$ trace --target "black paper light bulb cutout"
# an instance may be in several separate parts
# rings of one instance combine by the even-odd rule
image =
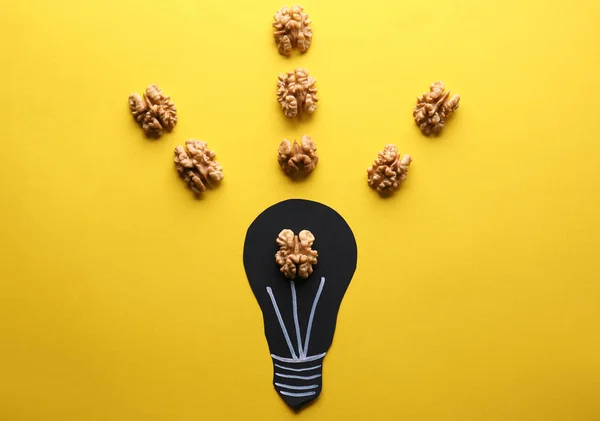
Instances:
[[[292,199],[275,204],[261,213],[250,226],[245,239],[243,256],[246,273],[252,289],[263,313],[264,327],[274,368],[273,383],[276,391],[291,408],[298,409],[317,398],[322,390],[322,373],[323,361],[333,339],[338,311],[345,293],[353,277],[357,263],[357,245],[353,234],[348,224],[336,211],[318,202],[299,199]],[[319,251],[318,262],[313,268],[314,272],[305,280],[298,277],[293,281],[288,280],[280,271],[275,261],[275,254],[279,248],[275,241],[280,231],[287,228],[297,234],[302,230],[309,230],[315,237],[313,249]]]

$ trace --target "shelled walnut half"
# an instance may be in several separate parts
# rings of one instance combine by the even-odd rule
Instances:
[[[135,119],[142,127],[147,136],[157,138],[163,135],[163,128],[170,132],[172,131],[177,122],[177,110],[170,97],[165,95],[157,85],[149,85],[141,97],[138,93],[132,93],[129,97],[129,107],[132,114]]]
[[[285,6],[278,11],[274,17],[274,21],[272,25],[275,29],[274,34],[274,38],[277,45],[279,53],[286,56],[290,56],[292,48],[298,48],[301,53],[306,52],[310,46],[312,41],[312,30],[310,26],[311,21],[301,5],[294,5],[290,8]]]
[[[281,143],[278,150],[278,161],[280,166],[287,175],[292,175],[296,173],[309,174],[314,170],[318,162],[318,157],[316,153],[317,148],[315,143],[310,136],[303,136],[300,145],[295,139],[293,144],[285,138]]]
[[[315,85],[316,81],[314,77],[310,75],[308,70],[302,68],[298,68],[293,71],[288,73],[279,75],[277,84],[278,88],[277,94],[279,103],[286,117],[291,118],[303,113],[312,114],[316,109],[318,100],[316,96],[317,90]]]
[[[368,176],[368,185],[382,194],[390,193],[394,191],[399,187],[401,182],[405,180],[407,176],[408,168],[412,161],[412,157],[407,154],[400,159],[400,155],[396,146],[392,144],[388,144],[379,153],[377,158],[371,167],[367,170]]]
[[[216,155],[213,151],[209,149],[207,143],[199,140],[190,139],[186,141],[185,147],[180,145],[175,148],[174,152],[175,156],[174,161],[176,165],[176,169],[180,176],[193,191],[198,194],[206,190],[206,188],[214,188],[224,177],[222,167],[215,159]]]
[[[440,133],[449,117],[459,106],[460,96],[456,94],[449,98],[450,91],[444,92],[445,86],[442,81],[436,81],[430,85],[430,92],[424,93],[417,99],[417,104],[413,111],[413,115],[416,123],[424,134],[427,135]]]
[[[275,257],[276,262],[281,266],[280,270],[288,279],[293,280],[297,276],[305,280],[313,271],[312,265],[317,264],[318,251],[311,249],[315,239],[314,235],[308,230],[303,230],[296,236],[292,230],[285,229],[280,232],[276,241],[280,248]]]

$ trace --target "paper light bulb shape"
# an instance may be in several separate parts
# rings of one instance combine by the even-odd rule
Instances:
[[[250,285],[263,313],[265,335],[267,339],[273,364],[273,383],[276,391],[287,404],[294,409],[299,409],[319,396],[322,388],[323,362],[333,339],[338,311],[345,293],[351,281],[357,265],[357,245],[353,234],[348,224],[336,211],[318,202],[299,199],[292,199],[275,204],[261,213],[250,226],[245,239],[243,256],[245,269]],[[287,228],[297,234],[302,230],[309,230],[315,237],[313,249],[319,251],[318,262],[313,268],[314,272],[305,280],[300,278],[290,281],[281,273],[274,257],[278,249],[276,239],[281,230]]]

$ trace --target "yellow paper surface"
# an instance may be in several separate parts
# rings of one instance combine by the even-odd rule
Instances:
[[[255,216],[271,204],[289,198],[315,199],[340,211],[355,232],[359,249],[358,269],[341,308],[335,339],[325,362],[323,394],[300,415],[304,420],[589,421],[600,420],[600,136],[598,132],[598,76],[600,72],[600,4],[596,1],[372,1],[366,2],[308,1],[303,4],[314,22],[314,43],[307,54],[279,57],[271,33],[272,15],[284,4],[275,1],[155,0],[58,1],[27,0],[4,3],[0,17],[1,83],[0,180],[0,420],[7,421],[296,420],[272,388],[272,368],[259,309],[245,277],[242,261],[243,235]],[[176,174],[172,161],[174,147],[193,137],[207,141],[225,170],[223,186],[197,201]],[[147,140],[128,112],[127,96],[157,82],[178,106],[180,123],[158,141]],[[312,120],[286,121],[275,100],[277,74],[303,65],[316,77],[320,102]],[[416,97],[438,78],[462,98],[460,107],[439,139],[423,137],[411,118]],[[414,156],[407,183],[391,199],[382,200],[366,185],[366,169],[387,142]],[[320,163],[310,179],[297,184],[283,176],[274,158],[282,138],[298,138],[310,134],[317,143]]]

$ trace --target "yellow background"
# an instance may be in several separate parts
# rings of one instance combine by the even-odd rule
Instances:
[[[600,72],[600,4],[596,1],[370,1],[365,3],[312,1],[303,3],[314,23],[314,43],[307,54],[287,59],[278,55],[269,26],[281,1],[155,0],[58,1],[29,0],[5,2],[0,15],[1,78],[0,343],[0,421],[269,420],[493,420],[600,421],[600,137],[598,133],[598,76]],[[292,197],[320,200],[342,213],[353,229],[359,246],[359,266],[341,309],[334,342],[325,364],[323,393],[315,404],[296,416],[272,390],[272,368],[259,309],[245,278],[241,255],[245,231],[255,216],[271,204]],[[221,187],[196,201],[174,170],[172,148],[193,137],[209,141],[227,176]],[[157,82],[178,105],[180,123],[158,141],[147,140],[128,112],[127,96]],[[275,100],[277,74],[301,65],[317,78],[320,102],[312,119],[302,122],[286,121]],[[440,138],[425,138],[410,115],[417,96],[438,78],[462,97],[461,106]],[[366,170],[385,143],[394,143],[415,157],[407,182],[392,198],[383,201],[366,184]],[[309,133],[318,144],[320,164],[307,182],[295,183],[282,176],[274,155],[282,138],[298,138]]]

